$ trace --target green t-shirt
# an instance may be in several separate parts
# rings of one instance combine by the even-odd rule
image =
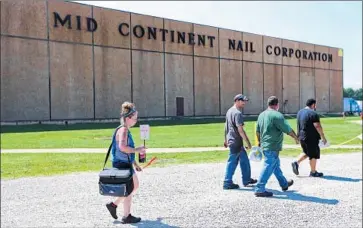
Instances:
[[[271,109],[267,109],[261,113],[258,117],[256,130],[260,135],[260,139],[261,147],[264,149],[262,150],[280,151],[282,150],[283,137],[283,133],[289,134],[292,130],[290,126],[285,119],[283,115],[279,112]]]

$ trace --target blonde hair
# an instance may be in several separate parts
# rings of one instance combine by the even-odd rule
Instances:
[[[135,105],[132,103],[127,101],[125,102],[121,105],[121,111],[120,115],[121,113],[120,123],[123,124],[124,122],[125,117],[127,117],[132,116],[135,111],[136,111],[135,109]]]

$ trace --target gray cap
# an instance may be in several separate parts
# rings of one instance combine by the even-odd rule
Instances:
[[[246,96],[241,94],[237,94],[234,98],[234,101],[240,100],[245,101],[249,101],[249,100]]]

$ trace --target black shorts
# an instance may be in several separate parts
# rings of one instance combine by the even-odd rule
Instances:
[[[300,140],[300,144],[303,151],[309,158],[309,160],[314,159],[320,159],[320,151],[319,142],[318,140],[310,141]]]
[[[113,168],[122,169],[129,169],[130,167],[132,175],[136,174],[135,173],[135,169],[134,171],[132,164],[128,163],[120,162],[113,162],[112,164]],[[131,179],[126,183],[127,189],[127,191],[128,195],[132,193],[134,189],[134,185],[133,178],[132,176]]]

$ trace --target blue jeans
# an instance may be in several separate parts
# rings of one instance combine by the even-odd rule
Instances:
[[[247,153],[244,148],[231,148],[230,146],[230,150],[228,159],[226,169],[224,184],[226,185],[231,184],[233,183],[232,178],[234,174],[237,167],[238,162],[239,164],[241,169],[242,177],[242,181],[244,185],[248,185],[250,181],[251,177],[251,171],[249,159],[247,155]]]
[[[260,193],[265,192],[265,186],[267,183],[272,174],[274,174],[279,183],[279,185],[283,188],[288,186],[288,183],[282,172],[280,168],[280,164],[279,153],[278,151],[263,151],[264,156],[265,158],[262,170],[257,183],[256,185],[255,192],[256,192]]]

